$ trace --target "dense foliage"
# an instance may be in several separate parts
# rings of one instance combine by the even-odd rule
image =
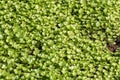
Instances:
[[[114,53],[109,51],[106,46],[106,38],[112,42],[116,37],[116,36],[120,35],[120,0],[0,0],[0,80],[58,80],[88,80],[92,79],[99,80],[120,80],[120,50]]]

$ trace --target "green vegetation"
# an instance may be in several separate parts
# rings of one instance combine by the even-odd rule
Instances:
[[[120,33],[120,0],[0,0],[0,80],[94,80],[120,80],[120,50],[114,53],[109,51],[106,46],[106,33],[108,36],[108,40],[113,41]]]

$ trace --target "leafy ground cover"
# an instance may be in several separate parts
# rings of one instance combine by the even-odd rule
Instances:
[[[120,0],[1,0],[0,3],[0,79],[3,80],[61,80],[92,80],[90,79],[99,80],[120,80],[120,50],[114,53],[109,51],[106,46],[106,39],[113,42],[116,37],[120,35]]]

